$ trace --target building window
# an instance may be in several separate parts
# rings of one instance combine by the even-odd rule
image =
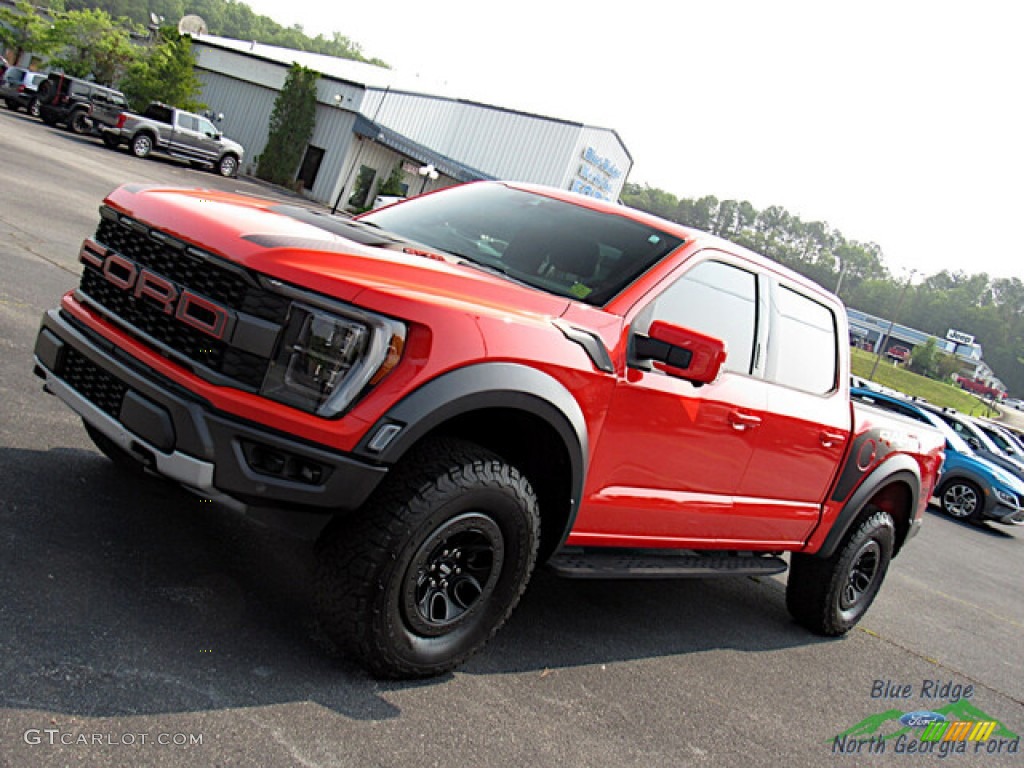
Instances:
[[[360,169],[348,201],[349,205],[355,208],[362,208],[366,207],[370,191],[376,175],[376,170],[363,164]]]

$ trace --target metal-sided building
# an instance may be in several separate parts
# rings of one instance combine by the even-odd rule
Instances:
[[[207,35],[193,37],[197,73],[204,84],[201,99],[224,117],[222,130],[247,148],[242,172],[252,172],[267,141],[269,123],[274,104],[293,61],[319,72],[315,127],[296,177],[307,197],[342,210],[371,206],[378,189],[396,166],[402,170],[402,185],[409,196],[474,179],[504,179],[548,185],[613,200],[617,199],[632,166],[631,156],[616,131],[425,92],[417,80],[404,80],[400,73],[359,62]]]

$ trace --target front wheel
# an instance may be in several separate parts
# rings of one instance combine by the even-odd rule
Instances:
[[[36,118],[40,118],[40,106],[38,98],[32,98],[29,103],[27,109],[29,115]]]
[[[961,520],[976,520],[980,518],[983,501],[982,491],[974,484],[965,480],[952,480],[940,488],[938,494],[942,510],[953,518]]]
[[[224,177],[232,177],[236,175],[239,166],[238,159],[233,155],[228,154],[222,157],[217,164],[217,172]]]
[[[885,577],[895,544],[895,528],[892,518],[887,512],[876,509],[855,528],[848,532],[843,542],[833,555],[827,558],[797,553],[793,554],[786,592],[787,608],[796,621],[814,633],[826,636],[840,636],[853,628],[864,615],[875,598]]]
[[[535,564],[540,526],[537,499],[528,481],[512,466],[490,452],[461,440],[432,441],[406,456],[363,510],[331,526],[318,545],[318,607],[325,631],[339,647],[359,660],[376,676],[392,678],[424,677],[448,672],[484,646],[508,618],[523,593]]]

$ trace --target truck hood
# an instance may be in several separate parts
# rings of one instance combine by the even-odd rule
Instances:
[[[114,191],[105,201],[106,205],[123,215],[253,271],[342,301],[374,304],[373,295],[422,301],[427,295],[434,301],[475,306],[484,311],[554,317],[562,315],[570,304],[570,300],[529,287],[446,254],[432,251],[366,225],[295,206],[220,191],[126,185]]]

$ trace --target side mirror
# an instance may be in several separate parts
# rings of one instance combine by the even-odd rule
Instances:
[[[669,375],[700,385],[714,382],[718,377],[726,357],[726,347],[723,341],[687,328],[656,320],[651,325],[647,336],[637,335],[634,340],[634,353],[638,359],[652,361],[655,368]]]

